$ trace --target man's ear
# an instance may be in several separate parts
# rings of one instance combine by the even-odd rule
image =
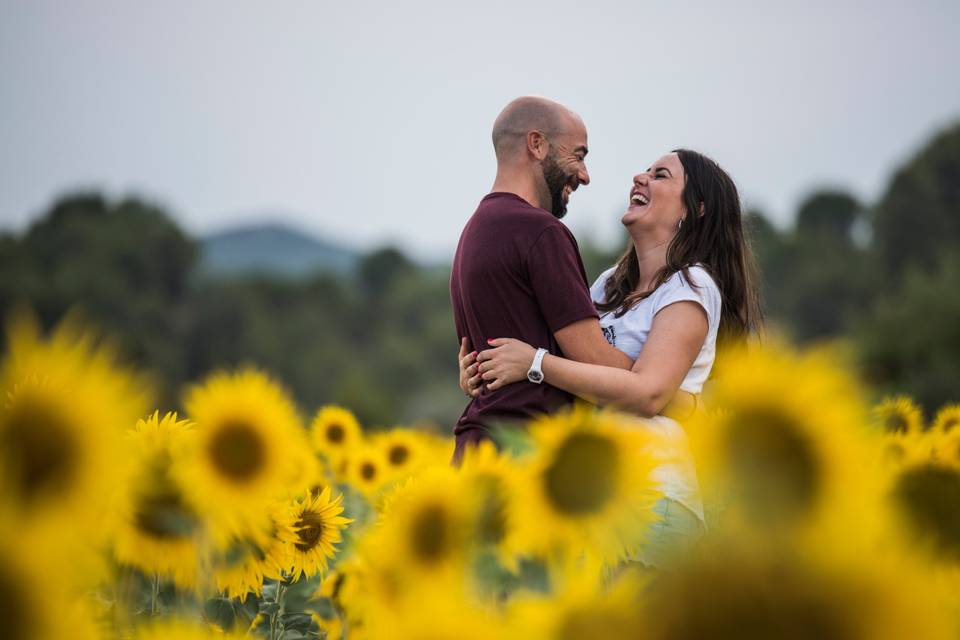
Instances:
[[[705,205],[702,201],[699,206],[699,217],[703,217],[705,213]]]
[[[546,157],[549,143],[546,137],[539,131],[534,130],[527,133],[526,137],[526,141],[528,153],[538,161],[542,160]]]

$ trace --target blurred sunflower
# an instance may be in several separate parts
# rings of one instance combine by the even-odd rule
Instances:
[[[0,613],[2,617],[2,637],[12,640],[59,640],[66,638],[81,640],[93,640],[102,636],[86,603],[78,597],[79,589],[66,578],[73,573],[71,568],[61,566],[59,553],[48,553],[51,549],[45,540],[39,540],[30,533],[23,531],[18,516],[10,512],[7,504],[0,504]]]
[[[382,452],[381,456],[385,463],[385,470],[389,477],[402,479],[432,461],[432,451],[427,439],[413,429],[395,428],[388,431],[376,434],[371,439],[371,444]]]
[[[540,419],[530,424],[530,432],[537,449],[512,478],[516,499],[509,503],[507,519],[514,526],[510,533],[509,548],[547,556],[563,553],[579,556],[585,552],[605,562],[614,562],[634,553],[643,541],[648,525],[657,519],[652,507],[662,495],[652,474],[657,461],[651,453],[661,441],[654,432],[630,428],[632,420],[611,411],[596,411],[584,405],[573,410]]]
[[[217,556],[212,564],[212,570],[218,591],[244,602],[250,593],[261,597],[264,579],[282,580],[284,571],[288,569],[291,561],[290,552],[291,545],[298,539],[294,527],[294,514],[287,504],[274,504],[270,509],[270,528],[269,535],[254,539],[247,538],[235,540],[225,551]]]
[[[641,611],[645,623],[644,638],[834,638],[876,640],[907,638],[954,638],[956,624],[946,599],[949,595],[940,586],[931,584],[921,566],[909,563],[892,554],[880,557],[870,552],[863,553],[839,540],[821,541],[814,547],[771,548],[754,544],[758,538],[751,536],[706,543],[659,576],[646,592]]]
[[[723,375],[713,382],[709,401],[716,411],[700,414],[688,424],[704,496],[722,503],[724,510],[724,525],[743,524],[752,529],[760,527],[785,533],[798,533],[832,515],[863,522],[875,503],[866,497],[879,495],[881,481],[876,457],[877,443],[865,426],[865,417],[859,389],[853,378],[833,365],[827,353],[819,352],[801,356],[784,346],[772,344],[763,348],[741,349],[725,354]]]
[[[203,625],[193,621],[185,620],[164,620],[147,624],[138,628],[133,636],[133,640],[239,640],[248,636],[237,631],[231,632],[225,632],[217,627],[210,625]]]
[[[932,429],[940,433],[946,434],[952,431],[960,425],[960,404],[950,404],[942,407],[938,412],[935,417],[932,425]]]
[[[310,426],[310,432],[315,451],[325,456],[334,466],[346,456],[350,451],[361,443],[363,439],[363,434],[359,423],[353,413],[346,409],[335,405],[327,405],[318,410]]]
[[[873,421],[882,431],[890,433],[920,433],[924,429],[922,412],[913,400],[907,396],[899,395],[894,397],[886,398],[872,409]]]
[[[919,547],[931,552],[933,556],[947,561],[953,565],[960,563],[960,511],[957,507],[960,502],[960,464],[955,451],[949,453],[941,446],[935,456],[925,452],[917,452],[903,461],[900,466],[890,477],[888,493],[890,504],[905,537],[913,548]]]
[[[398,487],[385,498],[382,515],[374,530],[370,532],[365,552],[373,565],[389,565],[395,567],[401,576],[414,580],[417,576],[456,573],[464,567],[469,557],[471,538],[471,513],[461,494],[457,473],[448,467],[430,468]]]
[[[146,420],[139,420],[127,437],[127,449],[131,464],[131,475],[120,489],[119,508],[120,518],[114,530],[114,553],[121,563],[138,568],[145,573],[172,580],[182,589],[191,589],[196,586],[199,557],[198,540],[202,523],[198,515],[187,503],[183,491],[171,474],[172,461],[193,433],[193,425],[185,420],[178,420],[177,413],[168,413],[161,418],[156,411]]]
[[[335,499],[331,497],[331,488],[327,487],[318,495],[308,496],[294,503],[291,510],[293,527],[297,537],[291,544],[289,559],[292,580],[297,580],[303,577],[309,577],[327,571],[328,560],[333,558],[336,552],[334,545],[342,541],[342,531],[352,520],[339,515],[344,511],[342,504],[343,496],[338,494]]]
[[[380,607],[372,609],[364,622],[362,637],[377,640],[487,640],[494,638],[505,640],[520,638],[505,625],[494,610],[484,607],[473,601],[462,585],[462,580],[458,582],[444,579],[414,582],[408,584],[394,607]]]
[[[294,476],[302,471],[303,453],[308,447],[295,407],[285,391],[266,375],[252,368],[234,373],[215,373],[203,383],[188,390],[185,403],[188,413],[197,425],[197,433],[176,469],[184,486],[190,487],[197,509],[208,517],[213,524],[211,532],[215,543],[227,544],[234,539],[248,537],[256,539],[269,532],[269,512],[265,507],[276,499],[287,497],[301,479]]]
[[[106,347],[96,345],[92,336],[76,324],[64,321],[46,340],[41,337],[34,321],[20,316],[9,326],[8,353],[0,367],[0,493],[26,518],[52,518],[68,523],[73,530],[95,527],[99,535],[103,533],[102,520],[113,488],[119,485],[126,471],[122,449],[122,433],[146,412],[147,392],[143,383],[132,374],[116,365],[113,352]]]
[[[569,564],[549,597],[542,594],[520,594],[508,603],[507,622],[517,633],[518,637],[548,640],[572,640],[592,638],[601,638],[605,640],[631,640],[645,637],[646,623],[638,606],[645,581],[636,574],[626,573],[608,585],[603,585],[596,575],[590,575],[575,564]]]
[[[369,499],[373,499],[378,493],[391,479],[390,475],[387,470],[387,464],[383,457],[383,451],[370,444],[363,444],[356,448],[350,455],[346,473],[348,483]]]
[[[515,477],[515,466],[507,455],[499,453],[491,441],[482,441],[479,446],[468,449],[459,470],[462,485],[466,493],[465,498],[471,501],[475,515],[475,521],[473,538],[480,547],[488,547],[495,550],[501,563],[513,571],[517,569],[516,559],[505,545],[512,527],[509,508],[516,482]]]

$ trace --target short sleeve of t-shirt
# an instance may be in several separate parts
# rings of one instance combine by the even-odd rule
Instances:
[[[655,292],[653,303],[653,315],[669,305],[683,301],[691,301],[700,305],[707,314],[708,322],[708,329],[712,334],[718,329],[721,311],[722,299],[719,289],[710,275],[703,267],[694,266],[687,269],[689,276],[689,281],[683,276],[682,272],[677,272]]]
[[[590,288],[590,296],[595,303],[601,303],[605,301],[605,285],[610,276],[614,273],[616,266],[609,268],[598,277]]]
[[[527,257],[527,266],[529,281],[544,318],[551,332],[555,332],[579,320],[598,316],[587,289],[585,271],[574,240],[569,232],[557,225],[551,225],[544,230],[530,248]]]

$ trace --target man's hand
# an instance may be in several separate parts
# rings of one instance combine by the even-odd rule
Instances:
[[[482,384],[478,374],[478,369],[479,365],[476,361],[477,355],[476,351],[467,353],[467,345],[468,339],[463,337],[460,344],[460,348],[458,356],[459,370],[459,385],[462,391],[469,397],[474,398],[479,395]]]

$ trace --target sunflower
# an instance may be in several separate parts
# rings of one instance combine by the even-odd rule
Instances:
[[[384,459],[382,450],[370,444],[364,444],[357,448],[349,457],[342,460],[346,465],[347,482],[369,499],[373,499],[392,479],[387,470],[387,463]]]
[[[485,640],[492,638],[507,640],[518,638],[491,609],[474,602],[463,586],[463,582],[446,577],[437,580],[410,582],[392,607],[384,606],[371,608],[362,627],[362,637],[377,640]],[[351,638],[355,627],[350,625]]]
[[[436,576],[454,574],[463,569],[469,556],[471,537],[471,515],[469,507],[463,499],[457,474],[448,466],[429,469],[402,484],[385,497],[382,514],[374,529],[368,534],[362,552],[373,567],[395,569],[397,575],[413,580],[418,576]]]
[[[193,434],[193,425],[185,420],[178,420],[177,413],[169,413],[160,418],[158,411],[145,420],[140,420],[128,434],[128,448],[132,470],[130,478],[124,483],[119,500],[120,519],[114,531],[114,553],[121,563],[135,567],[147,574],[173,580],[181,589],[195,588],[200,557],[197,542],[202,524],[199,515],[188,505],[182,489],[171,475],[172,461]]]
[[[950,404],[942,407],[937,413],[932,425],[932,429],[938,432],[945,434],[950,432],[960,425],[960,404]]]
[[[294,528],[295,518],[292,509],[286,504],[280,503],[270,507],[270,534],[257,539],[245,538],[235,540],[224,553],[219,554],[214,560],[212,569],[217,589],[230,598],[237,598],[243,603],[251,592],[259,597],[262,593],[264,579],[282,580],[291,562],[290,552],[291,546],[298,538]]]
[[[268,504],[289,494],[303,480],[296,475],[303,472],[303,451],[307,449],[305,436],[294,406],[284,390],[263,373],[252,369],[246,369],[235,373],[215,373],[203,383],[188,390],[185,403],[188,413],[197,425],[197,433],[176,468],[183,485],[189,487],[198,510],[206,514],[214,525],[211,533],[216,544],[227,544],[234,539],[269,534]]]
[[[78,586],[67,579],[73,568],[62,564],[63,559],[59,553],[52,553],[49,542],[65,536],[43,530],[46,539],[40,539],[30,531],[24,531],[17,515],[10,512],[8,505],[0,504],[0,603],[3,637],[12,640],[59,640],[63,638],[86,640],[102,637],[86,604],[78,595]]]
[[[640,614],[645,621],[644,638],[832,638],[893,639],[909,637],[936,638],[954,637],[956,629],[941,586],[931,584],[921,565],[912,564],[893,554],[862,553],[837,539],[821,540],[818,545],[772,549],[756,543],[755,536],[706,542],[658,577],[647,591]]]
[[[334,466],[363,441],[363,434],[359,423],[353,413],[346,409],[335,405],[327,405],[318,410],[310,426],[311,437],[315,451],[326,457]]]
[[[934,557],[947,560],[953,566],[960,564],[960,510],[956,509],[960,501],[960,460],[957,456],[957,434],[948,434],[943,438],[953,446],[937,446],[932,455],[928,451],[913,452],[889,478],[888,499],[901,533],[912,549],[919,547],[928,551]]]
[[[317,496],[312,495],[296,502],[292,507],[293,517],[293,528],[297,534],[290,550],[290,566],[293,580],[297,580],[301,577],[309,577],[327,571],[328,560],[333,558],[336,552],[334,545],[342,541],[342,531],[352,520],[339,516],[343,512],[342,495],[331,498],[331,488],[327,487]]]
[[[597,577],[586,572],[582,566],[570,564],[565,569],[559,584],[551,588],[551,595],[521,593],[508,603],[507,621],[520,638],[534,637],[546,640],[574,640],[593,637],[614,640],[628,640],[645,637],[646,622],[641,616],[638,604],[645,581],[636,574],[626,573],[608,585],[602,584]]]
[[[116,365],[112,351],[96,345],[91,335],[74,323],[64,322],[46,339],[42,339],[34,321],[21,317],[11,324],[8,337],[8,353],[0,367],[0,496],[27,518],[51,518],[89,532],[103,534],[102,519],[113,488],[120,484],[125,471],[121,434],[145,412],[147,393],[141,382],[131,373]]]
[[[740,349],[724,355],[724,374],[714,382],[709,400],[714,411],[698,415],[688,426],[697,462],[697,468],[705,496],[723,506],[724,525],[743,524],[752,529],[760,528],[785,534],[801,532],[834,516],[862,520],[869,512],[867,496],[878,495],[880,480],[876,438],[864,427],[866,421],[858,387],[851,376],[835,367],[825,351],[802,356],[775,342],[765,348]]]
[[[573,410],[537,420],[529,428],[537,449],[532,457],[525,460],[515,476],[512,489],[518,497],[509,504],[507,518],[513,526],[508,547],[550,557],[565,553],[578,556],[584,553],[608,562],[619,560],[636,551],[642,542],[646,529],[656,518],[652,507],[662,495],[652,474],[658,462],[651,453],[662,442],[655,432],[636,428],[637,420],[609,411],[594,411],[583,405]]]
[[[516,485],[514,462],[505,454],[499,454],[493,442],[485,441],[478,446],[468,449],[459,470],[461,484],[464,488],[467,499],[471,501],[475,519],[473,539],[480,547],[493,549],[501,563],[512,571],[518,570],[517,559],[506,545],[514,525],[510,520],[509,505],[514,498],[513,490]]]
[[[386,473],[393,479],[402,479],[427,465],[437,463],[436,449],[430,437],[412,429],[400,428],[395,428],[388,431],[376,434],[371,439],[371,444],[380,450],[382,458],[385,462]]]
[[[886,398],[873,409],[873,421],[883,432],[906,433],[918,433],[923,431],[923,419],[922,412],[912,399],[903,395]]]
[[[237,631],[226,633],[217,627],[210,625],[203,625],[196,622],[184,620],[165,620],[151,623],[138,628],[133,637],[134,640],[239,640],[248,636]]]

